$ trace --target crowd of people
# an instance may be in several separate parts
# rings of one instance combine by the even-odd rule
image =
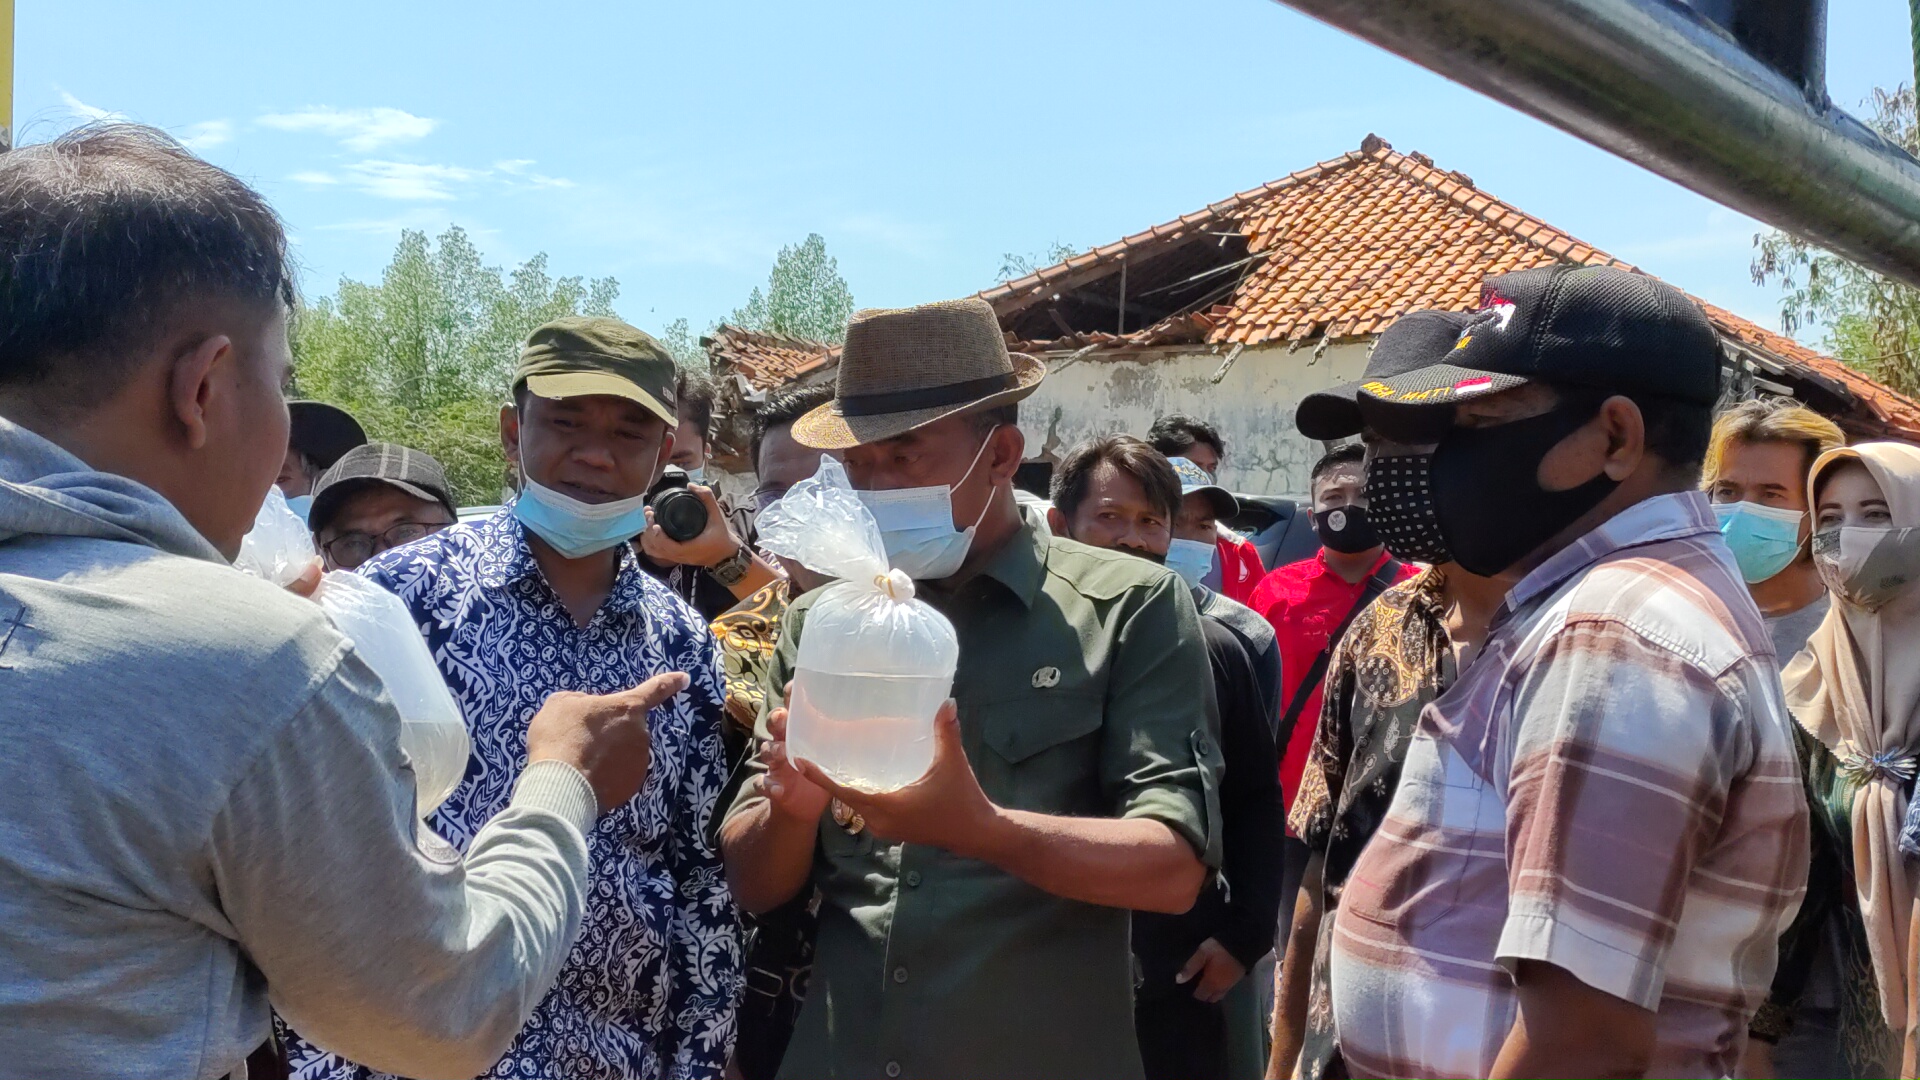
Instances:
[[[0,157],[0,693],[8,777],[0,799],[0,1077],[953,1077],[1914,1076],[1920,1011],[1920,666],[1920,448],[1848,438],[1831,420],[1789,399],[1724,400],[1718,337],[1698,307],[1654,278],[1611,268],[1551,266],[1488,278],[1476,312],[1411,311],[1380,335],[1361,378],[1298,401],[1294,425],[1327,449],[1308,477],[1313,557],[1271,569],[1232,526],[1242,507],[1218,478],[1229,446],[1205,420],[1176,415],[1067,449],[1043,498],[1014,486],[1028,453],[1018,407],[1047,377],[977,298],[853,314],[832,385],[784,389],[756,407],[750,496],[724,500],[708,481],[714,389],[650,336],[612,317],[558,318],[530,334],[502,396],[503,505],[463,515],[439,463],[323,402],[287,401],[294,288],[281,222],[255,191],[154,131],[109,122]],[[787,748],[787,697],[827,575],[758,545],[754,521],[831,459],[843,468],[896,570],[954,629],[960,657],[923,778],[885,793],[843,783]],[[463,717],[472,743],[464,780],[422,821],[394,698],[312,598],[324,574],[357,574],[399,597]],[[231,567],[272,486],[311,531],[317,562],[285,589]],[[697,530],[655,519],[663,484],[698,500]]]

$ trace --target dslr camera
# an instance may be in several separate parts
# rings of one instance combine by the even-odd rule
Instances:
[[[706,504],[689,489],[690,480],[685,471],[677,466],[668,466],[648,494],[647,505],[653,510],[653,520],[671,540],[683,543],[693,540],[706,530],[710,516]]]

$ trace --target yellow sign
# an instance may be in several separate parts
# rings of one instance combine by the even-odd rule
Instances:
[[[0,0],[0,152],[12,147],[14,42],[14,0]]]

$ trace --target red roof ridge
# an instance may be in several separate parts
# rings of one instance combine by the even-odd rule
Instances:
[[[976,296],[991,303],[1022,292],[1033,291],[1067,272],[1083,269],[1100,262],[1122,260],[1130,249],[1217,220],[1246,205],[1329,172],[1364,160],[1367,152],[1353,151],[1236,194],[1196,212],[1184,215],[1113,242],[1076,255],[1022,277],[979,292]],[[1369,135],[1382,146],[1387,145],[1376,136]]]

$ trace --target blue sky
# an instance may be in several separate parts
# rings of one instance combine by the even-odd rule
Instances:
[[[1356,147],[1368,131],[1471,175],[1480,187],[1591,243],[1772,328],[1778,326],[1775,290],[1753,286],[1747,273],[1757,223],[1268,0],[838,3],[386,2],[159,4],[126,0],[18,0],[15,124],[23,141],[38,141],[103,110],[164,126],[260,187],[289,220],[309,295],[331,292],[342,274],[368,281],[387,263],[402,228],[466,227],[492,263],[510,265],[545,250],[556,273],[617,277],[622,315],[649,330],[684,315],[699,329],[740,304],[784,244],[821,232],[861,306],[894,306],[965,294],[992,284],[1003,253],[1101,244]],[[1907,7],[1891,0],[1832,4],[1828,72],[1833,98],[1856,110],[1874,85],[1912,81]]]

